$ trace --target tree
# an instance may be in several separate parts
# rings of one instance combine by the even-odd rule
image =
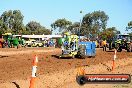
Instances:
[[[112,28],[107,28],[107,29],[102,31],[101,33],[100,31],[99,37],[100,39],[107,40],[112,39],[115,35],[119,33],[119,31],[116,31],[118,30],[114,27],[110,27]]]
[[[4,33],[5,29],[4,31],[4,24],[2,19],[0,19],[0,33]]]
[[[83,17],[81,30],[85,31],[85,33],[84,31],[85,35],[90,34],[94,37],[97,37],[99,32],[101,32],[101,31],[106,29],[107,21],[109,19],[108,15],[106,15],[104,11],[95,11],[91,13],[86,14],[84,17]]]
[[[76,22],[74,23],[68,27],[68,31],[69,31],[73,34],[74,34],[78,35],[79,33],[80,26],[80,22]]]
[[[3,12],[3,13],[0,18],[1,22],[0,23],[2,25],[1,28],[3,33],[3,31],[6,32],[11,32],[15,34],[21,33],[19,32],[23,30],[23,25],[24,27],[23,22],[23,17],[25,17],[21,14],[20,10],[12,10],[14,11],[10,10],[8,11]]]
[[[126,29],[126,31],[131,30],[132,32],[132,21],[130,21],[127,26]]]
[[[26,31],[28,31],[24,33],[31,34],[51,34],[51,31],[50,30],[45,28],[46,27],[41,26],[40,23],[34,21],[30,21],[26,26]]]
[[[40,30],[41,26],[40,24],[34,21],[30,21],[26,26],[26,30],[30,33],[28,34],[36,34],[36,31]]]
[[[56,30],[57,29],[59,28],[59,32],[63,32],[67,30],[67,28],[73,23],[69,21],[64,18],[65,19],[59,19],[55,21],[55,22],[51,24],[51,27]]]
[[[128,33],[131,37],[132,35],[132,21],[128,22],[128,24],[126,28],[126,31],[130,31],[129,30],[131,31]]]
[[[53,33],[49,30],[51,29],[46,29],[42,27],[39,31],[40,31],[39,34],[43,34],[48,35]]]

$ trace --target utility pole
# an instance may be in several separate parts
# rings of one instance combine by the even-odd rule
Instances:
[[[82,19],[80,19],[80,23],[79,32],[79,42],[80,40],[80,35],[81,29]],[[82,11],[79,12],[82,14]]]

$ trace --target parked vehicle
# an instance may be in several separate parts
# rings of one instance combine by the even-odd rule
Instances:
[[[33,39],[30,39],[24,43],[26,43],[26,46],[31,47],[33,43],[33,42],[37,41]]]
[[[42,42],[40,41],[33,41],[32,45],[30,46],[35,47],[43,47],[44,46]]]

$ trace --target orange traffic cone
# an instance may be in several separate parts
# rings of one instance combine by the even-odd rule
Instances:
[[[38,59],[37,54],[33,60],[33,64],[31,65],[33,65],[32,70],[32,77],[30,81],[30,87],[28,88],[34,88],[35,86],[36,73],[37,69],[37,67]]]
[[[80,75],[85,75],[85,71],[84,67],[78,67],[77,69],[77,73],[78,77]]]
[[[115,65],[115,59],[118,57],[116,56],[117,50],[115,48],[114,53],[114,57],[112,65],[112,71],[114,71]]]

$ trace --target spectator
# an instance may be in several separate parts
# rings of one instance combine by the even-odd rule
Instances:
[[[102,44],[103,46],[103,51],[106,51],[106,43],[107,45],[106,40],[103,40]]]

